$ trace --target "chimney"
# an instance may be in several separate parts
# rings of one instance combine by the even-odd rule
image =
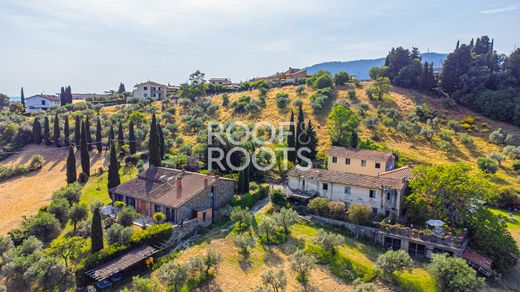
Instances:
[[[204,188],[205,190],[208,186],[208,178],[204,178]]]
[[[183,178],[179,177],[176,179],[177,191],[177,196],[178,198],[181,197],[182,193],[182,179]]]

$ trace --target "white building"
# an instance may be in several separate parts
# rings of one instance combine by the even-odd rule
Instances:
[[[158,100],[163,100],[166,96],[166,92],[167,86],[154,82],[150,81],[134,85],[133,96],[133,98],[150,98]]]
[[[59,97],[55,95],[47,95],[39,94],[41,95],[36,95],[29,97],[25,99],[25,105],[27,112],[34,112],[40,110],[46,110],[53,106],[60,105],[61,105],[60,97]]]
[[[391,212],[399,217],[408,181],[412,175],[411,170],[408,166],[396,169],[383,171],[373,175],[368,175],[359,170],[365,167],[354,168],[356,169],[342,168],[339,171],[337,167],[329,161],[329,169],[306,169],[298,167],[293,168],[288,174],[288,185],[290,189],[302,191],[311,194],[316,194],[327,199],[337,201],[342,201],[348,205],[361,204],[365,205],[371,208],[373,212],[388,216]],[[344,151],[338,151],[337,147],[330,154],[335,155],[337,162],[341,161],[345,161],[350,158],[353,163],[354,157],[339,156],[343,154],[352,154],[353,152],[348,149]],[[366,160],[368,161],[374,158],[374,153],[367,152],[367,157],[362,156],[363,152],[355,151],[355,159]],[[393,163],[394,158],[382,152],[381,153],[381,158],[385,158]],[[384,170],[386,165],[381,168]],[[348,171],[353,169],[355,172]]]

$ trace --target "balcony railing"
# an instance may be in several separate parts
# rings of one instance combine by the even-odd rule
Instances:
[[[398,225],[381,224],[380,231],[386,233],[423,241],[451,247],[456,248],[460,248],[464,244],[467,234],[467,230],[465,230],[460,234],[454,234],[447,232],[441,235],[434,234],[431,230],[425,229],[418,229],[410,228]]]

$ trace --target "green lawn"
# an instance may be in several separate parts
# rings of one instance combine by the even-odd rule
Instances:
[[[111,202],[108,192],[108,172],[106,171],[100,176],[94,175],[90,177],[89,181],[87,182],[82,191],[80,202],[85,203],[89,205],[97,201],[107,204]],[[129,172],[124,173],[124,168],[122,167],[119,172],[120,174],[121,183],[127,182],[129,180],[133,178],[137,175],[137,171],[135,168],[131,168]]]
[[[515,212],[506,210],[494,209],[490,208],[490,210],[493,214],[498,215],[505,217],[508,229],[513,230],[519,230],[520,228],[520,212]],[[517,220],[518,221],[511,220],[508,213],[512,213],[513,215]]]
[[[376,267],[375,262],[377,258],[382,252],[373,246],[360,242],[345,236],[345,244],[338,248],[336,255],[331,256],[322,248],[313,244],[312,239],[318,234],[318,229],[311,225],[300,223],[291,227],[291,236],[298,240],[302,240],[305,242],[306,250],[315,254],[324,263],[328,263],[329,267],[333,273],[342,278],[350,276],[344,272],[347,269],[353,271],[358,275],[362,274],[364,279],[368,281],[372,280],[376,274]],[[436,281],[425,269],[418,267],[408,271],[394,274],[397,284],[402,291],[436,291]]]

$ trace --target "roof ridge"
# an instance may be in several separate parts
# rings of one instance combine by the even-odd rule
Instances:
[[[412,169],[412,167],[411,167],[407,165],[408,166],[405,166],[398,168],[387,171],[384,172],[379,175],[383,175],[388,173],[391,173],[401,170],[408,168]]]

